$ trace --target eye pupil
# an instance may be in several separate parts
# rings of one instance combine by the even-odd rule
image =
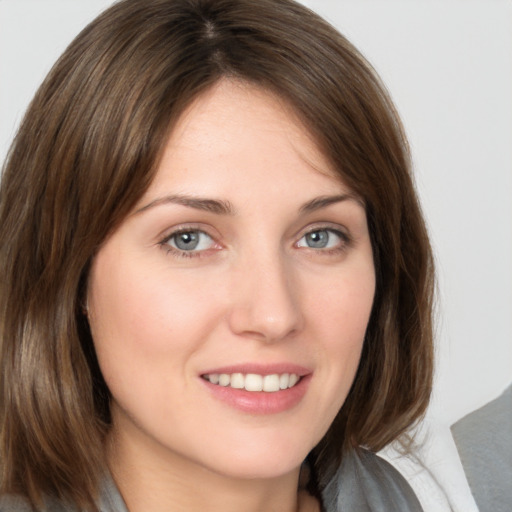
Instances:
[[[175,240],[174,241],[177,248],[181,250],[192,250],[196,248],[199,242],[199,232],[184,232],[175,236]]]
[[[324,231],[315,231],[307,234],[306,239],[307,245],[312,248],[323,248],[327,246],[329,239],[329,235],[327,231],[323,230]]]

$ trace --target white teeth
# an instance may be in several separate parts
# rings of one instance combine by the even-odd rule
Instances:
[[[297,374],[273,374],[264,376],[257,374],[245,374],[240,373],[226,374],[208,374],[203,377],[211,383],[225,387],[230,387],[236,389],[244,389],[248,391],[259,392],[275,392],[293,387],[297,384],[300,378]]]
[[[245,388],[244,387],[244,378],[243,374],[239,373],[236,373],[231,375],[230,383],[232,388],[241,389]]]
[[[268,375],[263,378],[263,391],[268,392],[274,392],[279,391],[280,388],[279,383],[280,385],[280,380],[279,375],[275,374],[273,375]]]
[[[222,386],[226,387],[230,385],[230,375],[226,374],[220,374],[219,377],[219,385]]]
[[[247,374],[245,378],[245,386],[244,386],[247,391],[262,391],[263,389],[263,378],[261,375],[253,374]]]

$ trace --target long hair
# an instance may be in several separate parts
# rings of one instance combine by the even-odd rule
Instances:
[[[432,375],[432,316],[433,268],[429,242],[411,176],[407,142],[393,105],[371,66],[345,38],[313,12],[289,0],[125,0],[113,5],[82,31],[57,62],[33,99],[8,155],[0,190],[0,459],[1,493],[24,494],[34,506],[40,506],[45,495],[53,495],[92,511],[105,465],[103,444],[110,427],[109,393],[98,367],[87,322],[82,312],[85,285],[90,264],[102,242],[124,219],[151,183],[168,133],[188,104],[223,77],[246,81],[278,95],[292,107],[345,184],[365,201],[377,277],[376,294],[358,371],[350,393],[327,434],[309,456],[318,491],[325,485],[346,449],[361,445],[377,451],[406,431],[424,413],[430,396]]]

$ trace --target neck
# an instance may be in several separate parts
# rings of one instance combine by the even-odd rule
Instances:
[[[161,447],[154,447],[142,446],[133,442],[133,437],[128,444],[120,436],[110,437],[108,445],[108,456],[111,470],[116,483],[130,512],[162,512],[171,510],[175,512],[191,512],[208,510],[210,512],[266,512],[270,511],[283,512],[302,512],[319,510],[317,503],[309,497],[298,493],[299,467],[286,474],[270,478],[241,478],[220,474],[208,468],[194,463],[174,453],[169,453]]]

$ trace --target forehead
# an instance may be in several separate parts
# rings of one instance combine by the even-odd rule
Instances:
[[[283,186],[283,193],[298,187],[310,186],[320,193],[328,194],[347,190],[340,177],[314,141],[313,137],[287,102],[262,88],[243,82],[224,79],[195,99],[174,125],[164,149],[157,174],[148,192],[153,194],[163,188],[171,186],[184,188],[180,192],[188,192],[187,188],[192,187],[203,195],[211,189],[235,189],[239,186],[250,189],[265,182],[270,191]]]

